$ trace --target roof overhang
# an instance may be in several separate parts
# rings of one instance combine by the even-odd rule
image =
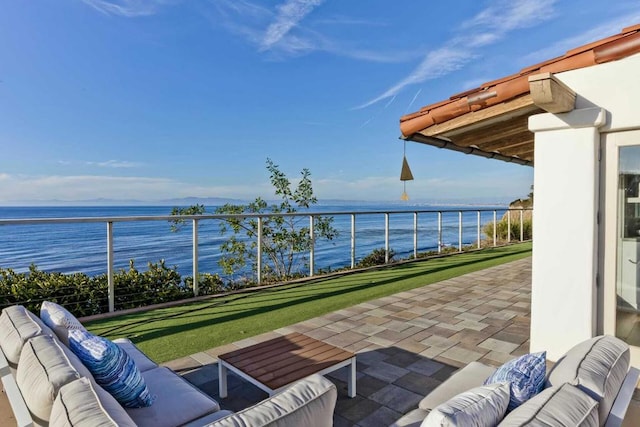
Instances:
[[[417,111],[400,118],[401,139],[407,140],[474,155],[530,166],[534,165],[534,134],[528,130],[528,122],[531,115],[547,112],[555,114],[569,112],[575,107],[576,93],[553,75],[621,59],[640,52],[640,24],[622,30],[619,34],[570,50],[564,55],[523,69],[517,73],[494,81],[488,82],[477,88],[452,96],[448,99],[424,107]]]
[[[533,166],[533,148],[534,134],[528,130],[528,119],[530,115],[545,111],[534,103],[532,96],[528,94],[512,100],[463,115],[404,137],[403,139],[469,154],[530,166]]]

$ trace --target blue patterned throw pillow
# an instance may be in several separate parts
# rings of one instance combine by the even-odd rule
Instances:
[[[154,398],[149,392],[143,377],[131,358],[116,344],[105,338],[97,336],[83,330],[69,330],[68,335],[70,348],[90,371],[96,382],[112,395],[120,404],[127,408],[135,408],[151,406]]]
[[[546,351],[537,353],[527,354],[506,363],[500,367],[488,378],[484,382],[485,385],[504,382],[510,383],[510,399],[507,411],[511,411],[541,391],[544,386],[546,371]]]

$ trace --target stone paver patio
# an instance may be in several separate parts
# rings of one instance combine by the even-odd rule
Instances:
[[[328,375],[338,388],[338,399],[334,416],[334,426],[386,426],[414,408],[423,397],[459,368],[475,360],[495,366],[529,351],[530,300],[531,292],[531,257],[354,306],[265,334],[195,354],[165,364],[220,402],[223,409],[240,410],[266,398],[266,393],[233,375],[229,376],[229,397],[220,400],[218,391],[217,355],[291,332],[299,332],[357,353],[357,396],[352,399],[347,396],[346,367]]]

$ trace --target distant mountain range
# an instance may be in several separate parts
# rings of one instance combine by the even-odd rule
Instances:
[[[187,197],[157,200],[115,199],[101,198],[82,200],[61,200],[57,199],[45,200],[27,200],[4,202],[0,202],[0,206],[189,206],[197,204],[208,206],[218,206],[226,204],[246,204],[250,200],[216,197]],[[412,200],[408,201],[395,200],[391,201],[375,201],[332,199],[325,199],[319,200],[318,205],[341,206],[376,205],[380,204],[405,206],[409,207],[418,206],[507,206],[512,199],[500,198],[491,199],[479,198],[471,198],[469,199]],[[268,203],[277,203],[277,200],[267,200]]]

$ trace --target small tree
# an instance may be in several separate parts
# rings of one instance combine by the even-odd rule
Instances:
[[[294,214],[300,209],[307,209],[318,201],[314,195],[309,170],[305,168],[301,172],[301,178],[294,190],[287,177],[271,159],[267,159],[267,169],[270,174],[270,181],[275,191],[275,195],[281,198],[280,202],[269,206],[266,201],[258,197],[252,202],[246,205],[225,204],[215,210],[215,214],[266,214],[262,219],[262,251],[263,255],[262,270],[263,277],[274,280],[283,280],[295,276],[308,262],[308,254],[312,243],[309,234],[309,222],[306,217],[296,216],[266,216],[270,214]],[[222,221],[220,228],[221,234],[233,233],[220,247],[222,254],[219,264],[226,275],[234,275],[248,266],[255,271],[257,263],[257,248],[258,222],[257,218],[232,218]],[[333,217],[314,217],[314,234],[316,239],[333,240],[339,233],[333,226]],[[202,204],[184,208],[174,208],[171,215],[196,215],[205,213],[205,208]],[[171,226],[174,231],[182,224],[184,220],[176,219]]]

